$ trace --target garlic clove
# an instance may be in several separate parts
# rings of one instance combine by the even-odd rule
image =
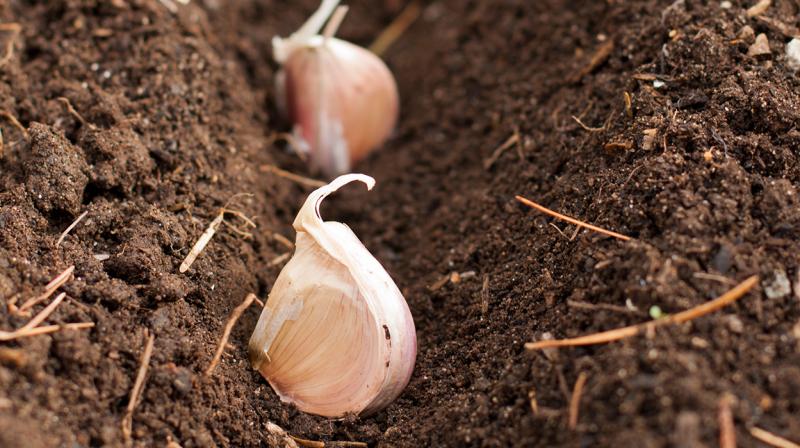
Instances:
[[[273,53],[276,61],[284,66],[276,77],[277,103],[284,104],[290,120],[294,123],[294,134],[301,147],[296,149],[309,152],[312,168],[331,176],[348,172],[353,165],[365,157],[389,137],[396,123],[399,112],[399,95],[395,80],[390,70],[379,57],[365,49],[340,39],[318,34],[327,17],[335,10],[339,0],[325,0],[319,9],[300,30],[287,39],[273,38]]]
[[[382,410],[401,393],[410,379],[416,356],[416,337],[413,319],[404,298],[388,274],[346,225],[336,222],[323,222],[319,214],[319,206],[327,196],[350,182],[361,181],[371,189],[375,181],[368,176],[354,174],[342,176],[311,194],[300,211],[294,223],[297,234],[295,253],[276,280],[249,344],[250,363],[265,377],[282,400],[293,403],[302,411],[328,417],[341,417],[349,413],[365,415]]]

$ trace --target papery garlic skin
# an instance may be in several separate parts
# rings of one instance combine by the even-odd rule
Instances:
[[[390,70],[380,58],[366,49],[333,37],[325,37],[318,34],[322,25],[338,4],[338,0],[325,0],[320,8],[299,31],[286,39],[273,38],[273,56],[284,68],[276,76],[277,103],[283,104],[290,119],[294,124],[294,136],[300,147],[295,149],[308,152],[313,169],[321,171],[326,175],[333,176],[348,172],[352,166],[384,142],[390,135],[396,124],[399,112],[399,96],[396,82]]]
[[[278,276],[249,344],[250,362],[268,381],[283,401],[293,403],[304,412],[335,418],[351,413],[366,415],[382,410],[399,395],[408,383],[416,359],[416,334],[412,316],[403,296],[389,275],[346,225],[336,222],[322,222],[318,207],[327,196],[350,182],[361,181],[371,189],[375,180],[365,175],[354,174],[342,176],[311,194],[300,211],[294,223],[297,234],[295,254]]]

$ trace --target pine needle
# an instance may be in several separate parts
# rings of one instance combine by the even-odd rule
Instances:
[[[800,448],[800,444],[798,444],[757,427],[750,428],[750,434],[755,438],[763,442],[768,445],[778,448]]]
[[[69,233],[71,231],[90,213],[86,211],[76,218],[64,231],[60,236],[56,243],[56,247],[60,246],[60,245]]]
[[[125,441],[130,442],[132,434],[132,427],[133,415],[144,387],[144,383],[146,376],[150,360],[154,346],[155,334],[148,334],[145,330],[148,338],[140,362],[140,366],[130,395],[130,399],[126,409],[126,412],[122,422],[122,430]]]
[[[570,223],[577,226],[586,228],[594,231],[603,234],[625,241],[631,240],[632,238],[615,232],[598,227],[556,212],[528,199],[518,195],[516,196],[516,200],[541,212],[556,218]]]
[[[284,178],[304,186],[312,188],[319,188],[328,184],[325,182],[295,174],[272,165],[260,165],[260,171],[262,172],[275,174],[276,176]]]
[[[422,7],[420,0],[412,0],[397,17],[378,37],[369,47],[370,51],[379,56],[385,53],[398,38],[417,20],[421,13]]]
[[[17,309],[22,314],[37,304],[47,299],[59,288],[68,281],[73,273],[75,268],[74,266],[71,266],[57,276],[46,285],[45,290],[40,296],[30,299]]]
[[[203,251],[217,232],[224,221],[225,215],[229,214],[237,217],[244,221],[248,226],[255,228],[256,224],[242,213],[236,210],[228,209],[226,204],[226,207],[222,208],[219,213],[200,236],[182,263],[179,268],[179,272],[183,273],[187,272],[198,257]],[[236,233],[246,237],[251,237],[253,235],[235,228]],[[245,194],[238,194],[233,197],[236,197]],[[233,198],[227,202],[230,203]]]
[[[251,293],[247,295],[244,301],[233,310],[226,324],[214,356],[209,366],[204,372],[205,376],[210,376],[218,364],[220,360],[232,330],[237,321],[247,308],[249,308],[256,299],[256,295]]]
[[[751,276],[746,280],[719,297],[703,304],[685,311],[660,319],[644,323],[571,339],[555,340],[545,340],[525,344],[525,348],[529,350],[539,350],[548,348],[584,346],[602,344],[617,341],[640,334],[648,328],[683,323],[706,315],[730,305],[742,297],[759,283],[759,276]]]
[[[575,430],[577,427],[579,414],[580,402],[584,387],[588,377],[585,372],[581,372],[575,384],[569,407],[569,418],[568,425],[571,430]]]

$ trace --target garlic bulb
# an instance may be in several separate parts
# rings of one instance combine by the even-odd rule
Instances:
[[[277,278],[249,343],[249,356],[252,364],[268,381],[283,401],[293,403],[302,411],[327,417],[341,417],[349,413],[366,415],[383,409],[400,394],[410,379],[416,356],[416,335],[412,316],[401,293],[389,275],[347,226],[338,222],[324,222],[319,215],[320,204],[329,195],[348,183],[359,181],[372,188],[375,180],[359,173],[342,176],[311,194],[299,212],[293,225],[297,232],[295,253]]]
[[[323,0],[322,5],[300,30],[286,38],[275,37],[272,42],[274,59],[283,66],[276,79],[277,100],[294,124],[294,135],[299,151],[309,152],[312,168],[332,177],[349,171],[351,167],[388,138],[396,123],[399,110],[399,97],[396,83],[389,69],[379,57],[363,48],[333,37],[343,14],[334,15],[324,33],[320,35],[320,29],[337,7],[339,0]]]

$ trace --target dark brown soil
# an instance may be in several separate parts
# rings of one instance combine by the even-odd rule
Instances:
[[[196,0],[172,13],[158,0],[68,0],[0,3],[0,20],[21,24],[21,33],[0,32],[2,47],[12,38],[13,54],[0,68],[0,108],[23,123],[27,137],[5,116],[0,121],[5,144],[0,167],[0,329],[20,328],[29,318],[12,314],[6,305],[36,296],[55,275],[75,264],[75,277],[62,288],[69,296],[47,323],[95,322],[96,327],[3,343],[0,359],[0,447],[124,446],[121,424],[149,330],[156,342],[142,398],[132,418],[136,446],[261,446],[279,443],[268,438],[267,421],[309,440],[356,440],[379,446],[716,446],[720,402],[730,393],[739,446],[757,446],[748,431],[755,426],[800,442],[800,80],[785,64],[785,47],[800,18],[800,2],[776,0],[762,17],[747,18],[745,2],[656,1],[433,1],[386,57],[401,85],[404,112],[395,138],[357,169],[375,176],[379,186],[372,194],[349,188],[326,207],[326,217],[347,222],[389,270],[408,299],[418,329],[419,353],[415,374],[401,399],[375,417],[331,421],[303,414],[282,403],[246,361],[245,346],[259,314],[253,306],[237,324],[225,356],[211,379],[203,376],[230,311],[251,291],[265,297],[280,269],[269,262],[286,251],[273,234],[293,237],[290,224],[308,189],[259,170],[264,163],[307,175],[302,163],[268,137],[287,126],[274,115],[269,38],[293,30],[317,4],[316,0]],[[523,343],[548,337],[571,337],[645,321],[653,305],[670,314],[706,302],[752,274],[761,275],[761,284],[736,304],[716,314],[625,341],[596,347],[527,353]],[[186,275],[177,270],[196,238],[232,197],[231,207],[257,220],[250,239],[224,226]],[[365,45],[392,19],[400,2],[356,2],[341,34]],[[515,202],[517,193],[580,219],[635,237],[625,243],[555,221]],[[588,376],[576,429],[566,424],[572,388],[581,372]],[[747,56],[754,36],[740,33],[746,25],[769,38],[771,55]],[[496,148],[516,132],[521,140],[487,167]],[[58,246],[59,234],[83,211],[89,213]],[[453,272],[462,274],[459,282],[440,281]]]

